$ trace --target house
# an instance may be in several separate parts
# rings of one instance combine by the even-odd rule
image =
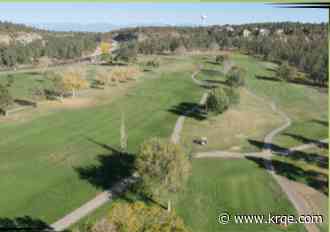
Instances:
[[[275,32],[276,35],[282,35],[284,32],[284,30],[282,29],[277,29]]]
[[[245,37],[245,38],[250,36],[251,33],[252,32],[247,29],[244,29],[243,32],[243,37]]]
[[[262,28],[259,29],[259,34],[263,36],[268,36],[270,34],[270,30]]]

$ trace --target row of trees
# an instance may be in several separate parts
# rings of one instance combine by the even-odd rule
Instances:
[[[17,65],[24,64],[33,64],[38,62],[41,57],[49,57],[49,58],[62,60],[63,59],[71,59],[78,58],[82,56],[84,52],[90,52],[95,50],[97,45],[96,35],[92,34],[84,34],[80,33],[66,36],[60,36],[44,35],[42,40],[35,40],[31,43],[25,44],[18,42],[13,42],[8,45],[4,44],[0,44],[0,67],[13,67]]]
[[[224,112],[232,105],[238,104],[240,100],[239,87],[245,86],[245,79],[246,71],[239,67],[232,64],[230,60],[228,55],[220,55],[216,56],[216,63],[223,65],[223,72],[226,77],[225,84],[228,86],[220,86],[216,88],[212,89],[212,90],[208,96],[206,103],[206,107],[207,111],[212,112],[216,114],[220,114]]]
[[[295,66],[298,70],[308,73],[306,77],[312,82],[319,83],[323,85],[327,85],[328,75],[328,51],[327,28],[327,24],[308,24],[284,22],[285,23],[267,23],[232,26],[190,27],[155,27],[128,29],[122,32],[126,35],[133,34],[128,38],[136,38],[135,42],[139,53],[150,54],[169,52],[188,51],[196,49],[206,49],[210,50],[229,49],[238,49],[244,52],[259,56],[263,59],[280,63],[286,60],[290,65]],[[243,29],[251,30],[249,36],[243,36]],[[260,28],[268,33],[260,34]],[[139,40],[139,36],[144,38]]]

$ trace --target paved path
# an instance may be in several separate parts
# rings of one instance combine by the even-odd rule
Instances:
[[[318,141],[305,144],[304,144],[290,148],[289,151],[290,152],[296,151],[300,151],[315,147],[318,147],[320,144],[328,142],[328,138],[324,139]]]
[[[68,228],[72,225],[76,223],[81,219],[107,202],[112,201],[115,196],[125,191],[129,185],[136,181],[136,177],[130,177],[121,181],[115,185],[110,189],[101,193],[94,198],[75,210],[68,214],[51,225],[52,228],[56,231],[62,231]],[[177,121],[171,138],[173,142],[178,143],[180,139],[180,134],[183,127],[185,116],[186,115],[192,112],[197,109],[191,109],[185,113],[185,115],[179,117]],[[200,104],[204,104],[206,101],[208,93],[204,93],[200,101]],[[195,76],[200,71],[198,71],[192,74],[193,81]]]
[[[112,201],[115,196],[121,193],[131,184],[135,182],[136,178],[134,177],[130,177],[121,181],[115,185],[110,189],[101,193],[98,195],[93,199],[89,201],[77,209],[68,214],[64,217],[52,224],[51,227],[56,231],[62,231],[68,228],[75,223],[93,211],[107,202]]]
[[[294,182],[284,177],[277,175],[272,164],[272,157],[271,146],[273,138],[278,134],[287,128],[291,125],[291,119],[283,112],[277,108],[274,102],[268,102],[264,99],[259,97],[253,93],[249,91],[250,94],[259,99],[262,99],[265,103],[269,104],[273,112],[280,115],[284,120],[283,124],[279,127],[273,130],[265,136],[264,141],[264,146],[262,152],[256,153],[239,153],[222,151],[218,151],[202,152],[198,153],[193,157],[198,158],[212,157],[215,158],[244,158],[249,156],[258,157],[264,158],[266,170],[267,170],[279,185],[284,193],[285,193],[297,211],[299,215],[313,214],[313,210],[306,199],[302,193],[295,188]],[[289,149],[289,154],[294,151],[307,149],[318,145],[322,142],[328,141],[328,139],[324,139],[317,142],[306,144],[300,145]],[[319,232],[319,228],[314,224],[303,224],[308,232]]]
[[[174,127],[173,132],[171,136],[171,141],[176,144],[178,144],[180,141],[180,135],[183,128],[184,122],[187,114],[194,112],[199,107],[196,107],[184,112],[184,114],[178,118]],[[204,82],[198,80],[194,77],[199,73],[200,70],[199,70],[195,72],[194,72],[191,77],[194,82],[199,85],[204,85]],[[199,103],[201,105],[205,104],[206,100],[207,100],[208,92],[204,93]]]

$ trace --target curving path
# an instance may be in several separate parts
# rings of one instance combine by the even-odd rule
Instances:
[[[265,166],[268,173],[274,178],[293,205],[297,211],[299,215],[309,215],[313,213],[313,209],[312,208],[301,191],[296,190],[294,182],[284,177],[277,175],[272,164],[272,157],[271,146],[273,138],[278,134],[287,128],[291,125],[291,119],[283,111],[279,110],[274,102],[268,102],[264,99],[259,97],[250,91],[248,91],[250,94],[259,99],[262,99],[265,103],[269,104],[273,112],[279,114],[283,118],[284,122],[280,127],[276,128],[266,135],[264,139],[264,146],[262,152],[252,153],[238,153],[222,151],[214,151],[198,153],[193,157],[198,158],[234,158],[259,157],[264,158],[265,162]],[[289,156],[292,151],[307,149],[318,145],[319,142],[314,143],[306,144],[290,148],[288,154]],[[303,224],[308,232],[320,232],[319,228],[314,224]],[[320,142],[324,142],[329,139],[324,139],[319,141]],[[306,189],[309,187],[304,185]]]
[[[199,107],[195,107],[187,111],[177,119],[176,123],[174,127],[173,132],[171,136],[171,141],[176,144],[178,144],[180,141],[180,135],[183,128],[184,123],[186,116],[187,115],[195,111]],[[196,85],[206,86],[207,84],[195,78],[195,77],[200,71],[200,69],[199,69],[191,75],[191,77],[194,83],[198,84]],[[208,92],[205,92],[200,100],[199,104],[201,105],[205,104],[206,100],[207,100]]]

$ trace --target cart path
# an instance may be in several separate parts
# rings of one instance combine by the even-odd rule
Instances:
[[[68,228],[75,223],[93,211],[107,202],[111,202],[115,196],[116,197],[119,194],[125,191],[129,185],[135,182],[136,178],[134,177],[131,177],[124,179],[119,182],[110,189],[99,194],[96,197],[84,204],[80,207],[68,214],[51,225],[52,228],[56,231],[62,231]]]
[[[82,206],[76,209],[62,218],[50,225],[56,231],[62,231],[68,228],[72,225],[76,223],[81,219],[89,214],[101,206],[108,202],[112,202],[113,198],[122,193],[127,189],[127,187],[135,182],[137,177],[132,176],[122,180],[116,184],[110,189],[100,193],[96,197],[82,205]],[[181,130],[182,130],[185,118],[185,114],[186,115],[197,109],[195,108],[184,113],[184,115],[180,116],[176,122],[173,133],[171,139],[175,143],[179,143]],[[207,92],[203,94],[199,104],[204,104],[206,101],[208,93]],[[191,79],[196,80],[194,75],[198,75],[199,70],[192,74]]]
[[[256,95],[250,91],[247,91],[254,97],[262,100],[269,105],[273,112],[280,115],[283,119],[283,124],[279,127],[274,129],[264,137],[264,146],[262,152],[250,153],[240,153],[221,151],[214,151],[198,153],[193,157],[198,158],[213,157],[220,158],[237,158],[256,157],[263,158],[265,167],[267,171],[274,179],[278,183],[282,190],[286,195],[297,211],[298,215],[309,215],[315,213],[312,206],[309,203],[304,195],[303,191],[299,191],[296,187],[297,183],[290,180],[285,177],[277,175],[272,164],[272,159],[271,159],[273,155],[271,149],[273,138],[278,134],[287,128],[291,125],[291,120],[287,114],[277,108],[276,104],[273,102],[267,102],[267,100]],[[288,149],[288,156],[292,151],[302,150],[317,146],[321,143],[326,141],[329,139],[324,139],[313,143],[300,145],[292,148]],[[319,228],[314,224],[303,224],[308,232],[320,232]],[[306,184],[299,188],[310,188]]]
[[[171,136],[171,141],[176,144],[178,144],[180,141],[180,135],[183,128],[184,122],[187,115],[195,111],[196,110],[198,110],[198,107],[195,107],[183,113],[183,115],[179,116],[174,127],[173,132]],[[198,85],[204,85],[206,84],[202,81],[197,80],[195,77],[200,71],[201,70],[198,70],[191,75],[192,80]],[[207,100],[208,92],[205,92],[202,96],[200,100],[199,105],[201,105],[205,104],[206,100]]]

